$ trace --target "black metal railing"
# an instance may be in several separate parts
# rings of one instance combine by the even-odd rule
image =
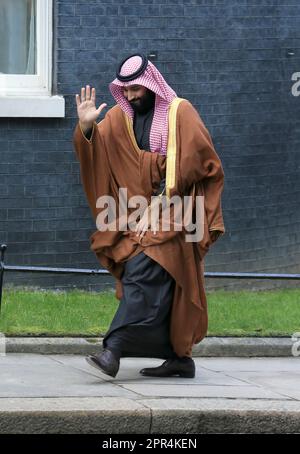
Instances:
[[[98,269],[86,269],[47,267],[19,266],[5,265],[4,261],[4,257],[7,246],[5,243],[0,246],[1,253],[0,266],[0,313],[1,311],[2,292],[4,272],[22,272],[68,274],[104,275],[106,274],[110,274],[108,270]],[[284,280],[300,280],[300,274],[291,274],[251,273],[243,272],[245,273],[233,272],[205,272],[203,277],[212,278],[244,279],[266,279],[273,280],[277,279]]]

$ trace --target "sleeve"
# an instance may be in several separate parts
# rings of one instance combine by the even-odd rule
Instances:
[[[90,129],[85,133],[84,134],[82,130],[82,132],[85,136],[85,138],[89,141],[90,141],[93,135],[94,129],[94,124],[93,127]]]
[[[216,232],[212,236],[212,240],[217,239],[217,237],[225,232],[221,203],[221,196],[224,184],[224,173],[220,159],[215,150],[209,133],[195,108],[188,101],[184,101],[182,107],[178,112],[178,119],[181,154],[180,152],[179,172],[181,180],[181,188],[190,188],[193,184],[201,182],[203,190],[205,211],[209,232]]]
[[[94,122],[93,127],[88,137],[84,134],[78,121],[74,132],[73,143],[77,158],[80,164],[80,169],[81,181],[92,213],[95,220],[97,214],[96,204],[97,196],[97,179],[101,178],[102,181],[106,177],[101,169],[97,163],[100,161],[104,164],[105,157],[103,152],[103,142],[100,131],[100,124],[105,121],[103,120],[99,123]],[[96,176],[95,169],[98,169]]]

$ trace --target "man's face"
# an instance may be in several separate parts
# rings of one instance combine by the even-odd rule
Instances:
[[[124,96],[129,102],[134,111],[141,113],[145,113],[153,107],[155,99],[155,94],[151,91],[144,87],[140,85],[132,85],[123,88],[123,92]]]

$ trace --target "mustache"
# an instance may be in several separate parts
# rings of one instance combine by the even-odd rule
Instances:
[[[154,93],[149,90],[146,94],[138,98],[134,99],[130,101],[129,102],[132,108],[136,111],[140,113],[143,113],[148,111],[154,106],[155,102],[155,93]]]

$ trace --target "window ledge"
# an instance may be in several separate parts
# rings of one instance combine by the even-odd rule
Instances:
[[[61,96],[0,96],[0,117],[47,117],[60,118],[65,116],[65,99]]]

